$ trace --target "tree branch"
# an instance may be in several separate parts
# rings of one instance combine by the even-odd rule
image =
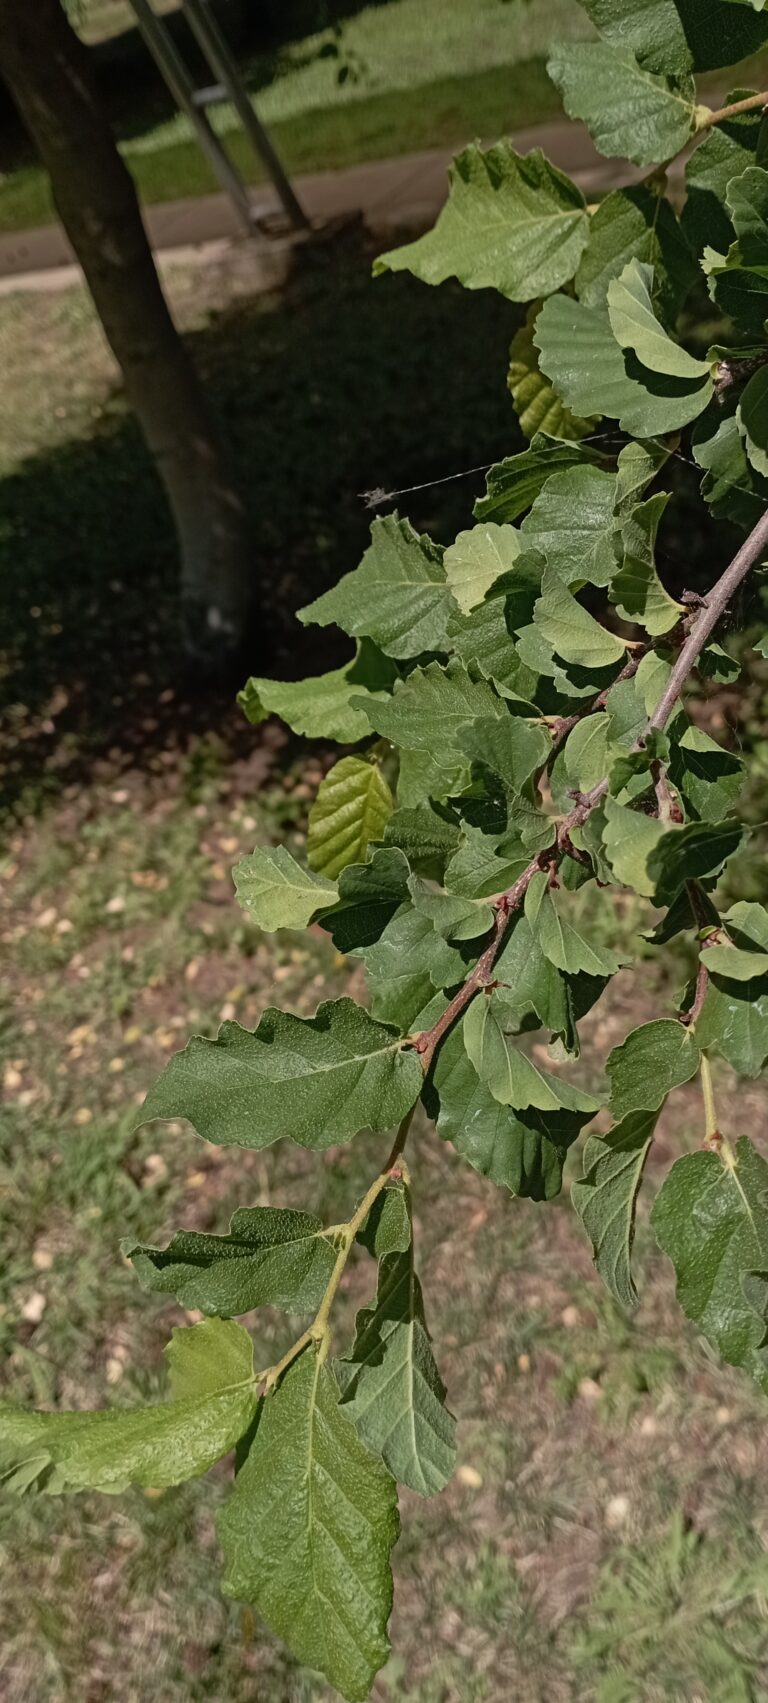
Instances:
[[[694,1029],[703,1007],[706,997],[709,981],[709,973],[703,959],[699,956],[696,984],[693,1002],[689,1010],[680,1014],[680,1022],[686,1027]]]
[[[745,540],[729,566],[707,596],[675,663],[666,687],[649,721],[649,730],[664,728],[685,681],[695,664],[708,639],[724,613],[728,603],[751,569],[768,548],[768,509]]]
[[[768,105],[768,90],[757,93],[732,104],[716,110],[709,110],[701,119],[698,125],[698,132],[708,129],[717,124],[759,107]]]
[[[608,792],[609,779],[605,776],[591,791],[581,796],[570,813],[560,822],[551,847],[535,856],[514,884],[495,901],[495,923],[492,937],[477,963],[435,1024],[415,1038],[414,1045],[426,1074],[430,1068],[437,1046],[480,988],[490,981],[493,968],[506,936],[510,919],[522,906],[528,887],[535,875],[546,869],[554,870],[569,848],[573,831],[579,829]],[[768,546],[768,508],[707,597],[671,672],[668,684],[634,749],[641,749],[648,732],[663,729],[672,713],[682,687],[734,593]]]
[[[519,909],[531,880],[536,873],[555,865],[559,856],[557,842],[551,848],[536,855],[511,888],[501,895],[495,903],[496,920],[493,935],[474,968],[451,1000],[446,1010],[433,1026],[416,1037],[414,1045],[426,1074],[431,1064],[434,1053],[440,1041],[479,989],[487,984],[504,939],[510,917]]]

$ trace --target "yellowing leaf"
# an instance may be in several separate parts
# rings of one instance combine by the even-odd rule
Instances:
[[[349,756],[341,759],[329,772],[321,784],[310,812],[307,851],[309,867],[333,881],[347,865],[364,861],[370,841],[379,839],[394,808],[393,797],[378,765],[361,758]]]

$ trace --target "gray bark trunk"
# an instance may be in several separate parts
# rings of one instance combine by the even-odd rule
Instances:
[[[181,593],[187,649],[209,665],[223,665],[241,642],[251,601],[251,579],[242,506],[231,480],[212,416],[189,356],[176,331],[162,290],[144,229],[133,182],[120,155],[96,89],[86,48],[74,33],[58,0],[0,0],[0,71],[48,171],[57,211],[81,266],[107,338],[123,374],[126,390],[162,479],[175,522],[181,559]]]

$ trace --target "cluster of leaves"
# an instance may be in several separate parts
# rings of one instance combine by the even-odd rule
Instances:
[[[215,1040],[195,1038],[171,1061],[145,1103],[143,1119],[186,1118],[206,1141],[261,1149],[282,1138],[319,1152],[367,1130],[398,1130],[391,1153],[347,1223],[328,1227],[308,1213],[244,1206],[223,1236],[178,1231],[166,1249],[125,1246],[143,1284],[209,1316],[170,1344],[170,1400],[136,1412],[26,1414],[6,1405],[0,1419],[0,1473],[18,1491],[178,1484],[236,1447],[235,1488],[219,1522],[226,1591],[257,1606],[266,1623],[348,1699],[364,1699],[386,1654],[398,1483],[430,1496],[450,1478],[456,1445],[415,1269],[409,1172],[402,1152],[418,1101],[463,1160],[514,1195],[544,1202],[559,1193],[566,1151],[601,1110],[610,1115],[587,1139],[573,1201],[608,1289],[625,1308],[637,1299],[631,1264],[635,1204],[660,1111],[673,1090],[700,1074],[707,1117],[702,1148],[675,1162],[652,1207],[654,1234],[675,1267],[680,1305],[722,1356],[768,1388],[768,1165],[744,1135],[733,1144],[716,1128],[710,1056],[754,1077],[768,1058],[768,909],[741,902],[721,917],[711,894],[744,835],[736,813],[742,762],[691,722],[679,693],[690,669],[726,681],[739,671],[711,636],[729,595],[768,546],[768,141],[761,94],[739,91],[720,114],[696,105],[694,75],[768,41],[768,12],[735,0],[583,0],[599,38],[554,50],[550,68],[569,113],[587,121],[598,149],[654,168],[643,181],[588,208],[578,188],[537,151],[521,158],[508,143],[458,156],[445,209],[430,234],[376,263],[436,283],[450,276],[533,304],[511,352],[510,389],[530,446],[492,469],[473,524],[445,550],[394,515],[376,520],[362,564],[300,615],[357,641],[353,660],[316,680],[250,679],[240,698],[251,721],[277,713],[296,731],[350,747],[323,780],[309,814],[306,868],[284,846],[259,848],[234,870],[239,901],[262,930],[320,928],[364,969],[369,1001],[332,1000],[307,1019],[268,1009],[253,1032],[227,1021]],[[656,906],[655,947],[687,931],[699,942],[698,972],[679,1009],[637,1028],[607,1058],[607,1095],[574,1084],[580,1024],[623,961],[612,947],[612,890],[629,890]],[[655,564],[655,542],[668,497],[658,484],[687,427],[705,504],[754,532],[701,609],[671,597]],[[345,1352],[331,1364],[331,1308],[353,1247],[378,1262],[378,1285]],[[251,1338],[232,1318],[263,1305],[311,1320],[276,1366],[254,1368]],[[707,288],[723,341],[698,354],[680,342],[681,311]],[[692,141],[685,207],[678,218],[660,165]],[[528,1044],[543,1031],[551,1069]]]

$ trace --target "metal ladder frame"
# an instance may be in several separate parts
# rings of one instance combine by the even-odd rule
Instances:
[[[268,134],[258,118],[241,77],[239,67],[207,0],[182,0],[181,9],[217,82],[199,90],[163,19],[155,11],[151,0],[129,0],[142,36],[179,109],[188,117],[202,149],[223,190],[229,197],[247,234],[252,235],[259,222],[253,211],[248,190],[208,116],[208,107],[230,99],[256,156],[267,169],[291,227],[305,233],[311,231],[311,223],[292,186]]]

